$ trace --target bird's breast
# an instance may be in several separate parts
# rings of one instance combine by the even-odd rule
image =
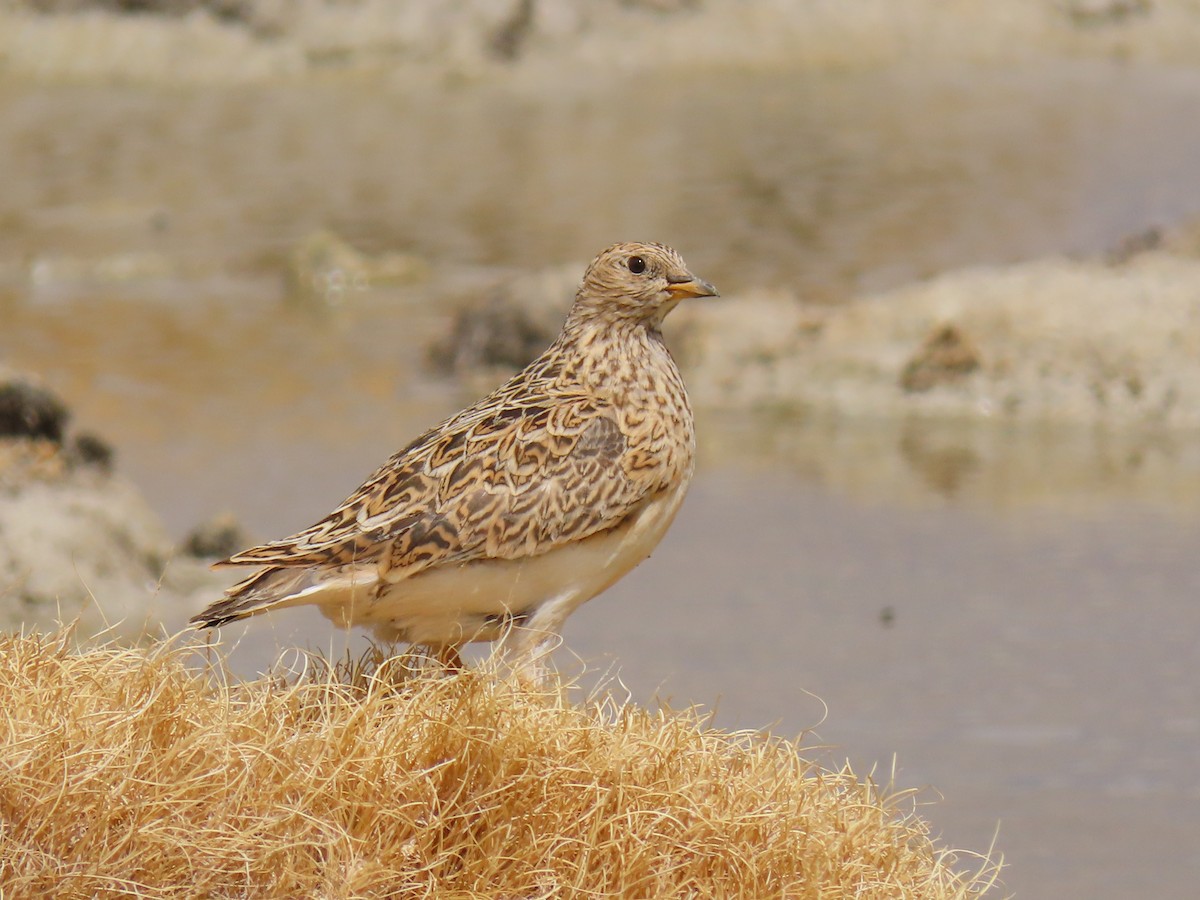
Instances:
[[[623,395],[614,399],[614,406],[618,413],[618,422],[627,444],[626,467],[632,470],[658,469],[668,481],[690,476],[694,464],[695,442],[694,418],[681,377],[673,362],[668,360],[670,366],[661,365],[652,369],[629,373],[630,377],[621,384]]]

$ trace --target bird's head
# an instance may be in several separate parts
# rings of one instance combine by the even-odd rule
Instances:
[[[677,252],[669,247],[655,243],[627,242],[614,245],[601,252],[586,269],[571,315],[578,318],[595,318],[638,323],[657,329],[665,316],[683,299],[695,297],[715,297],[719,294],[712,284],[694,275]]]

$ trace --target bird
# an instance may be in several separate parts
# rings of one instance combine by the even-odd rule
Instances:
[[[684,299],[718,297],[716,287],[691,272],[678,252],[658,242],[622,242],[606,248],[588,265],[561,330],[549,348],[492,393],[431,428],[394,454],[330,514],[295,534],[235,553],[214,565],[259,567],[189,621],[206,629],[276,609],[312,604],[339,627],[366,626],[383,642],[422,645],[447,669],[462,668],[460,649],[469,642],[497,641],[516,657],[537,658],[559,640],[565,619],[582,604],[605,590],[649,556],[676,517],[694,472],[695,424],[684,381],[661,333],[662,320]]]

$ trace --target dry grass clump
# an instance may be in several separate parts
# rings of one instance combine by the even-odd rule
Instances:
[[[297,681],[272,679],[229,685],[212,670],[197,672],[195,647],[74,651],[70,636],[0,635],[0,897],[142,897],[708,897],[937,898],[974,896],[989,887],[995,867],[985,862],[977,876],[956,875],[953,855],[934,846],[923,822],[847,772],[822,771],[801,760],[791,743],[709,729],[694,715],[651,712],[610,700],[574,705],[560,691],[537,693],[485,670],[444,677],[405,671],[398,660],[341,668],[327,666]]]

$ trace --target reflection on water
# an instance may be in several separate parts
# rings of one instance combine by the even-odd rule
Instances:
[[[784,471],[865,501],[910,507],[952,505],[1008,515],[1044,511],[1106,517],[1119,509],[1145,507],[1193,521],[1200,512],[1200,441],[1195,433],[1132,429],[1108,431],[1086,427],[908,419],[896,421],[850,421],[799,416],[788,411],[769,415],[701,414],[701,458],[710,468],[739,469],[770,473]]]

